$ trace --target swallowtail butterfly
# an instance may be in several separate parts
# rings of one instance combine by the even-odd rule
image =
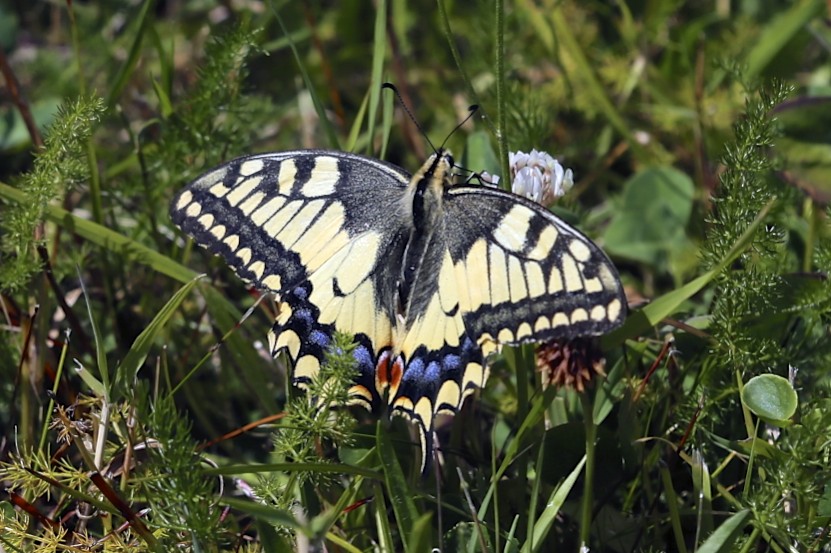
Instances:
[[[519,196],[487,186],[453,183],[453,159],[444,149],[431,156],[413,177],[397,166],[354,154],[314,149],[243,156],[204,174],[178,193],[171,206],[172,221],[208,250],[223,257],[242,279],[277,297],[281,311],[268,336],[272,355],[285,349],[294,363],[293,381],[302,387],[316,374],[335,330],[354,335],[357,346],[353,354],[360,373],[350,392],[350,402],[372,409],[380,405],[413,421],[418,429],[422,446],[422,464],[430,451],[435,417],[440,413],[455,413],[467,396],[487,382],[487,359],[503,345],[604,334],[620,324],[626,313],[625,299],[617,273],[607,256],[590,240],[539,205]]]

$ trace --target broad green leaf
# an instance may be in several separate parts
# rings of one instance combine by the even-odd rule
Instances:
[[[741,394],[742,403],[752,412],[766,422],[779,426],[785,426],[790,424],[789,420],[796,411],[798,401],[797,394],[788,380],[780,376],[771,374],[765,374],[754,377],[744,385]]]
[[[604,247],[608,253],[658,267],[664,266],[674,256],[687,255],[692,246],[686,235],[686,227],[689,221],[694,197],[694,185],[689,176],[671,167],[652,167],[638,173],[625,183],[622,198],[622,204],[604,233]]]

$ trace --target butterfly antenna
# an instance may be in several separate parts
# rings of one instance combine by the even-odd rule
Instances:
[[[382,84],[382,88],[391,90],[395,95],[400,105],[410,119],[425,139],[432,149],[436,154],[438,151],[430,140],[424,130],[407,105],[404,101],[403,98],[397,88],[391,83],[387,82]]]
[[[470,120],[479,108],[478,104],[475,104],[468,107],[469,114],[450,132],[441,145],[441,149],[444,150],[444,146],[451,136]]]

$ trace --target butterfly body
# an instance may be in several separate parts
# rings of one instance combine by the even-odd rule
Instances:
[[[603,252],[590,240],[532,201],[494,188],[452,184],[453,159],[443,150],[431,156],[414,176],[393,165],[354,154],[314,149],[243,157],[219,167],[195,180],[175,197],[170,211],[174,222],[212,252],[221,255],[242,278],[277,296],[281,310],[268,338],[273,355],[285,349],[294,362],[294,381],[302,386],[315,376],[335,330],[352,334],[357,344],[354,355],[360,374],[350,392],[351,402],[371,409],[381,405],[416,422],[424,449],[428,447],[436,413],[454,413],[467,396],[487,380],[487,358],[503,345],[601,334],[620,324],[625,314],[624,296],[615,269]]]

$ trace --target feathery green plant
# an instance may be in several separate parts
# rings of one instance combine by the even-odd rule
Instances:
[[[46,240],[42,227],[45,207],[50,202],[61,197],[86,180],[89,174],[85,151],[88,140],[104,112],[103,100],[95,97],[82,97],[62,104],[45,138],[43,150],[36,153],[32,170],[20,177],[19,187],[26,195],[26,200],[4,209],[4,215],[1,222],[3,239],[0,254],[0,290],[17,291],[23,288],[40,268],[42,263],[34,250]]]

